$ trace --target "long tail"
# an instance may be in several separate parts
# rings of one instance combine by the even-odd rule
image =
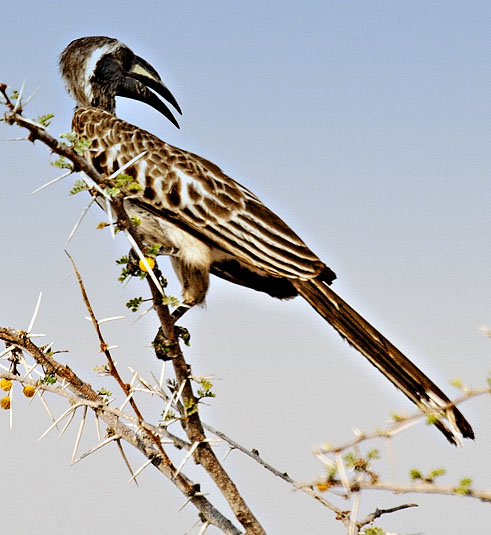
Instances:
[[[335,293],[330,288],[326,283],[320,280],[294,280],[292,282],[299,293],[321,316],[337,330],[339,334],[361,353],[382,373],[415,404],[439,416],[443,416],[447,419],[448,428],[440,417],[435,420],[435,425],[446,437],[450,442],[456,445],[461,444],[461,437],[468,438],[474,438],[474,433],[471,426],[457,408],[451,405],[449,398],[420,370],[389,341]]]

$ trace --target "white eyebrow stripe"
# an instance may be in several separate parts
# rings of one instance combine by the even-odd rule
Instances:
[[[89,82],[94,73],[97,64],[102,57],[116,49],[120,44],[118,41],[117,43],[107,44],[97,48],[92,51],[85,60],[84,64],[83,69],[85,84],[91,96],[91,87]]]

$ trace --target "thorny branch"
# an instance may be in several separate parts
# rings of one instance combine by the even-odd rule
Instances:
[[[122,422],[123,416],[107,405],[105,400],[87,383],[80,379],[68,366],[60,364],[45,351],[34,344],[24,332],[17,332],[10,329],[0,328],[0,338],[8,344],[24,350],[29,354],[42,366],[46,373],[56,376],[58,380],[66,382],[68,390],[74,395],[70,395],[61,388],[56,389],[47,385],[30,384],[44,390],[51,391],[68,398],[74,404],[80,403],[86,406],[90,406],[98,416],[106,423],[109,436],[116,435],[136,448],[150,460],[152,464],[168,478],[203,515],[207,521],[219,527],[223,532],[235,535],[240,534],[239,530],[212,505],[199,491],[199,484],[195,484],[181,472],[176,477],[176,469],[168,459],[162,457],[160,448],[156,448],[154,441],[149,438],[147,433],[141,433],[142,429],[139,421],[132,427]],[[6,376],[20,380],[12,373]]]
[[[238,520],[244,528],[246,533],[252,535],[261,535],[265,532],[240,494],[236,486],[218,460],[206,438],[197,408],[198,401],[192,390],[190,366],[185,361],[175,332],[173,319],[166,304],[162,301],[163,289],[157,286],[151,277],[147,277],[153,300],[155,309],[161,323],[162,331],[170,349],[168,355],[172,360],[177,383],[184,386],[181,394],[183,407],[194,407],[192,414],[184,414],[180,420],[190,442],[198,444],[193,453],[194,460],[203,466],[221,491]],[[46,144],[54,152],[70,160],[73,164],[75,172],[84,172],[94,183],[103,188],[106,184],[106,178],[98,173],[96,169],[74,150],[57,140],[47,133],[44,126],[23,117],[21,98],[14,105],[7,94],[7,85],[0,82],[0,92],[3,96],[9,112],[4,115],[4,120],[9,124],[16,124],[27,129],[30,133],[28,139],[32,141],[39,140]],[[124,208],[124,198],[121,194],[110,199],[111,208],[116,215],[118,227],[127,231],[142,252],[146,247],[137,228],[131,222]],[[213,523],[212,519],[205,518]]]

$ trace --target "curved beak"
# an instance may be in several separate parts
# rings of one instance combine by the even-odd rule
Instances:
[[[116,95],[141,101],[151,106],[160,112],[179,129],[179,124],[170,110],[167,106],[156,94],[157,93],[175,108],[180,115],[182,112],[176,100],[168,88],[165,86],[156,70],[147,62],[137,56],[135,56],[134,64],[128,73],[120,81]]]

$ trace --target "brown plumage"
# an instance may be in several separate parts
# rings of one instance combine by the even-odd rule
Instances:
[[[101,173],[112,174],[136,156],[144,152],[143,156],[124,172],[139,182],[141,190],[125,198],[128,214],[141,220],[140,228],[147,244],[158,244],[171,252],[172,263],[182,285],[184,302],[190,306],[201,303],[207,292],[210,273],[235,283],[284,299],[300,295],[354,347],[363,355],[412,401],[426,410],[434,411],[448,422],[438,419],[435,424],[451,443],[460,443],[460,437],[473,438],[472,428],[460,412],[437,386],[380,333],[329,288],[336,276],[280,218],[270,211],[254,194],[226,175],[214,164],[201,157],[168,144],[149,133],[118,118],[113,114],[115,96],[122,95],[148,102],[177,124],[167,107],[153,95],[149,97],[139,85],[147,84],[178,109],[176,102],[154,69],[122,44],[112,39],[98,37],[76,40],[62,53],[61,68],[68,89],[80,105],[73,117],[73,131],[92,142],[86,155]],[[137,84],[132,86],[131,77],[137,78]]]

